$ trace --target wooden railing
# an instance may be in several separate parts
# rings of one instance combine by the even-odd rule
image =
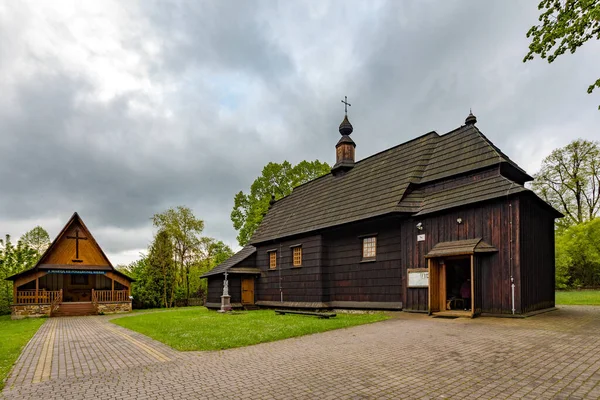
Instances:
[[[96,312],[97,314],[99,310],[98,307],[98,303],[96,291],[95,289],[92,289],[91,298],[92,304]]]
[[[59,302],[62,301],[62,290],[54,291],[38,290],[36,294],[36,290],[23,290],[21,291],[17,291],[16,298],[14,301],[15,304],[51,304],[55,303],[57,299],[60,299]]]
[[[54,300],[51,303],[50,311],[50,315],[51,317],[53,313],[59,309],[60,305],[62,302],[62,297],[63,291],[61,290],[63,289],[59,290],[58,296],[55,296]]]
[[[129,296],[129,290],[117,290],[113,291],[109,290],[92,290],[92,295],[93,301],[98,303],[107,302],[126,302],[130,301]]]

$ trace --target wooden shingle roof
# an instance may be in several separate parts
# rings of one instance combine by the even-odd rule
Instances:
[[[524,181],[533,179],[489,141],[474,125],[465,125],[442,136],[432,132],[359,161],[345,174],[336,176],[328,174],[295,188],[291,194],[276,202],[267,213],[250,242],[255,244],[278,238],[304,233],[392,213],[424,214],[462,205],[491,199],[527,190],[523,185],[499,176],[451,189],[430,193],[421,190],[423,185],[505,163],[510,165]]]
[[[291,194],[276,202],[270,209],[252,238],[250,243],[256,243],[277,237],[306,232],[388,213],[394,210],[409,184],[420,177],[439,135],[433,132],[411,141],[379,153],[356,163],[354,167],[345,174],[336,176],[328,174],[295,188]]]
[[[479,169],[506,162],[526,176],[526,181],[534,180],[498,148],[494,145],[473,125],[467,125],[459,128],[444,135],[439,137],[436,147],[426,168],[421,178],[420,183],[429,182]]]
[[[224,273],[256,252],[256,247],[249,245],[247,245],[238,252],[211,270],[201,276],[203,278],[210,276]],[[255,273],[259,270],[254,270],[252,271],[248,271],[248,273]],[[247,269],[250,270],[250,268]]]
[[[459,206],[466,205],[510,195],[521,192],[529,191],[525,187],[514,182],[500,175],[473,182],[449,189],[440,190],[436,192],[430,193],[423,197],[421,204],[416,215],[423,215]]]

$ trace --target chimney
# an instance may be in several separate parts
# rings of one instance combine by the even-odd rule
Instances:
[[[336,145],[336,163],[331,170],[334,175],[342,174],[353,168],[355,163],[355,149],[356,145],[349,135],[353,132],[353,127],[349,121],[346,113],[342,122],[339,127],[339,131],[342,136]]]

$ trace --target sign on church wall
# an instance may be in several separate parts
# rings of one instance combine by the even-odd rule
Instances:
[[[47,273],[50,274],[66,274],[70,275],[77,274],[87,274],[98,275],[102,275],[106,274],[106,271],[86,270],[75,270],[72,269],[68,270],[48,270]]]
[[[415,269],[407,269],[408,279],[408,288],[427,288],[429,280],[429,272],[427,268],[419,268]]]

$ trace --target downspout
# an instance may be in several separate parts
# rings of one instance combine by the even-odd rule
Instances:
[[[506,196],[507,201],[509,201],[509,212],[510,216],[509,223],[509,270],[511,285],[511,309],[513,316],[516,312],[515,305],[515,286],[513,270],[513,215],[512,205],[509,200],[510,189],[511,190],[515,184],[514,182],[507,179],[507,181],[511,182],[511,186],[507,189]]]
[[[282,245],[280,240],[279,247],[279,252],[278,250],[279,256],[279,269],[278,267],[279,273],[279,280],[280,298],[280,302],[283,303],[283,295],[282,278],[281,274],[282,262],[282,253],[281,255],[282,249]]]
[[[515,309],[515,286],[513,272],[513,254],[512,250],[513,244],[513,219],[512,204],[509,203],[510,220],[509,225],[509,266],[511,285],[511,298],[512,314],[514,315],[516,310]]]

